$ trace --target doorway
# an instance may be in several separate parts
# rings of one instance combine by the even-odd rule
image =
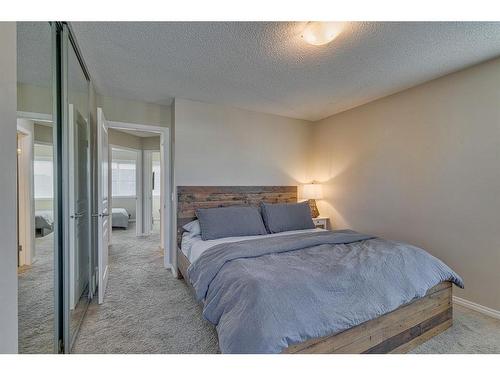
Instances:
[[[100,148],[98,164],[100,168],[98,175],[100,189],[98,202],[102,202],[100,213],[106,208],[110,219],[105,226],[99,223],[99,230],[104,234],[98,239],[99,247],[99,276],[98,285],[99,303],[105,302],[106,289],[108,285],[107,275],[113,275],[113,263],[118,259],[123,261],[127,252],[133,253],[135,249],[144,248],[143,244],[147,242],[149,248],[156,249],[163,254],[163,266],[170,268],[170,249],[168,245],[170,238],[170,204],[169,129],[160,127],[107,121],[104,112],[98,108],[98,127],[100,135],[98,142]],[[116,268],[124,269],[127,265],[115,263]],[[104,194],[108,194],[109,199],[104,199]],[[108,143],[102,142],[106,138]]]
[[[54,250],[54,241],[53,228],[54,220],[53,203],[54,193],[53,189],[54,171],[52,132],[52,123],[42,114],[33,114],[28,118],[18,118],[18,179],[18,242],[19,328],[19,351],[25,353],[44,353],[53,351],[54,343]],[[27,114],[20,113],[21,117]]]

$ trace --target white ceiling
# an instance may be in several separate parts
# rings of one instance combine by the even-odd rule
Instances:
[[[234,22],[158,23],[84,23],[78,22],[72,24],[99,94],[168,105],[176,97],[229,105],[245,109],[310,120],[317,120],[350,108],[500,55],[500,23],[446,23],[440,22],[394,23],[350,22],[338,38],[326,46],[310,46],[299,37],[305,22],[290,23],[266,22],[238,23]]]

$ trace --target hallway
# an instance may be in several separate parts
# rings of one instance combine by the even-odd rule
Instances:
[[[93,302],[89,307],[73,349],[73,353],[199,353],[216,352],[218,348],[215,330],[201,315],[201,308],[195,301],[184,281],[175,279],[170,270],[163,268],[163,255],[158,246],[160,242],[158,233],[145,238],[135,237],[135,227],[132,223],[128,230],[114,230],[112,236],[113,244],[110,248],[110,274],[105,299],[102,305]]]

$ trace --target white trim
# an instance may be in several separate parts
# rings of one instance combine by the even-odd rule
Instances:
[[[68,148],[64,158],[68,160],[67,174],[68,178],[67,182],[68,194],[68,207],[67,214],[64,216],[68,218],[68,228],[69,252],[68,256],[69,262],[69,292],[70,310],[74,310],[78,301],[76,295],[78,293],[77,274],[78,272],[76,259],[77,259],[76,249],[77,243],[75,235],[76,235],[77,226],[75,216],[75,193],[76,189],[75,178],[75,159],[77,150],[75,150],[76,143],[75,134],[75,112],[79,112],[74,107],[74,105],[70,103],[68,106],[68,136],[67,140]]]
[[[139,152],[142,150],[130,147],[122,146],[109,143],[109,147],[111,151],[113,150],[122,151]]]
[[[22,247],[22,251],[19,254],[19,265],[31,265],[36,255],[35,250],[35,224],[34,220],[35,214],[34,181],[34,172],[33,168],[34,152],[34,148],[33,121],[20,117],[17,121],[17,133],[21,135],[19,139],[19,146],[22,154],[18,156],[19,170],[18,202],[19,206],[19,243]]]
[[[34,143],[35,145],[39,145],[54,146],[54,143],[52,142],[48,142],[37,140],[35,140]]]
[[[107,166],[102,161],[105,157],[109,158],[110,153],[109,148],[107,123],[103,113],[102,108],[97,108],[97,161],[98,159],[97,175],[101,178],[98,178],[97,200],[98,212],[98,270],[98,304],[104,303],[103,302],[108,281],[109,269],[109,256],[110,234],[112,230],[112,216],[109,209],[110,192],[109,175],[112,171],[108,170],[110,160],[106,160]],[[103,176],[106,176],[107,181],[102,181]]]
[[[114,121],[108,121],[108,128],[118,129],[133,130],[151,132],[160,134],[164,134],[169,132],[169,128],[165,127],[150,125],[141,124],[129,123]]]
[[[143,157],[142,150],[137,150],[136,169],[136,216],[136,236],[144,236],[143,227],[143,196],[142,169],[143,161],[142,163]]]
[[[52,115],[50,114],[31,112],[21,111],[17,111],[17,117],[19,118],[23,118],[39,122],[45,122],[49,123],[46,125],[51,126],[52,126]]]
[[[468,300],[455,296],[452,297],[453,303],[470,309],[484,314],[491,317],[498,319],[500,319],[500,311],[492,309]]]

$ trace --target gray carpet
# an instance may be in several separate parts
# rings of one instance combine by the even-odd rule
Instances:
[[[54,271],[53,258],[53,232],[49,235],[35,239],[35,260],[31,266],[24,266],[18,269],[18,307],[19,329],[19,353],[52,353],[54,346],[53,342],[54,332],[54,307],[53,284]]]
[[[453,313],[454,315],[454,324],[449,329],[414,349],[411,353],[418,354],[472,354],[476,353],[489,354],[500,354],[500,319],[495,319],[455,304]]]
[[[160,241],[158,233],[145,238],[135,237],[135,229],[132,225],[128,230],[114,229],[112,235],[113,244],[110,248],[110,273],[104,303],[100,305],[92,303],[89,307],[73,349],[73,353],[215,353],[218,349],[216,334],[211,325],[202,318],[200,309],[184,282],[173,277],[171,271],[163,268],[163,255],[159,248]]]
[[[136,238],[134,227],[126,231],[113,230],[113,245],[110,250],[110,276],[105,300],[102,305],[91,304],[82,326],[73,351],[79,353],[218,353],[217,338],[214,328],[202,318],[200,309],[184,282],[173,277],[170,271],[163,268],[163,257],[159,249],[159,235],[154,235],[149,238]],[[500,353],[500,321],[496,320],[461,307],[455,307],[453,327],[415,349],[412,353]]]

